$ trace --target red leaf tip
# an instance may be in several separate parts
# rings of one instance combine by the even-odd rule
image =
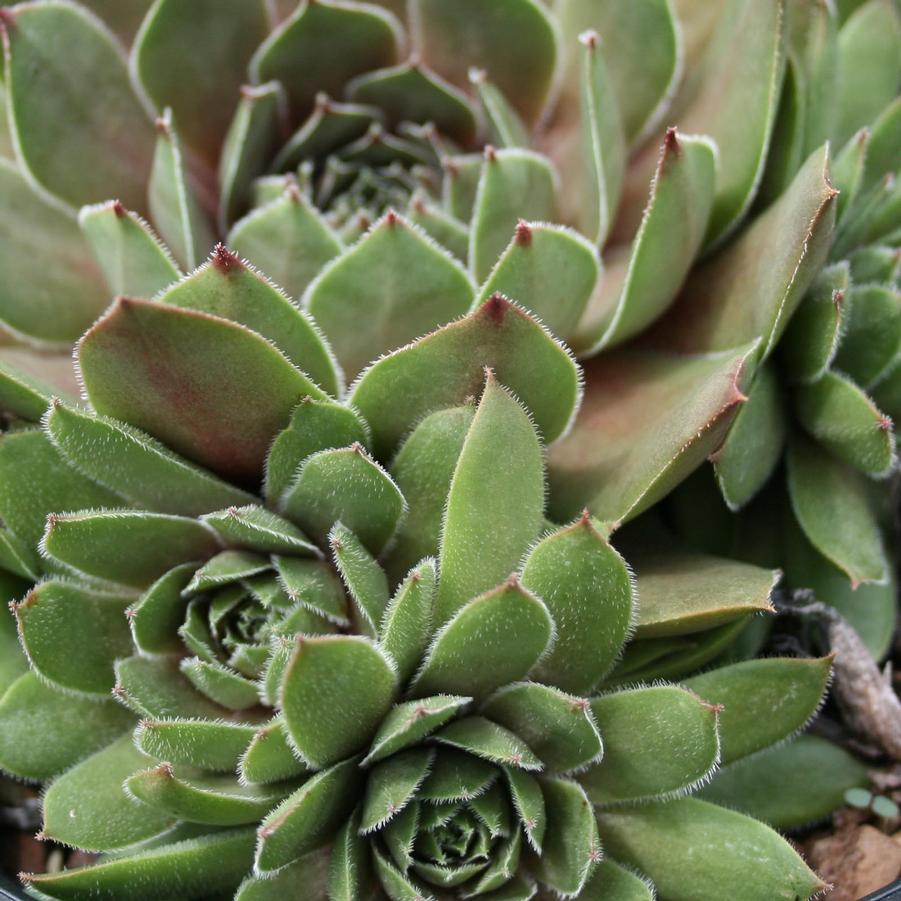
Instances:
[[[490,296],[488,300],[483,305],[481,309],[486,317],[496,324],[501,324],[504,320],[506,313],[510,307],[510,303],[505,296],[497,292]]]
[[[486,144],[484,148],[484,157],[486,161],[491,162],[495,162],[497,158],[497,152],[495,147],[490,144]]]
[[[530,224],[524,220],[520,219],[517,224],[515,231],[515,241],[518,246],[523,247],[529,247],[532,243],[533,233]]]
[[[167,138],[171,136],[169,123],[165,117],[159,117],[155,119],[155,127],[157,132],[162,136]]]
[[[174,776],[174,769],[171,763],[163,760],[155,769],[155,772],[164,777],[171,778]]]
[[[4,7],[0,7],[0,29],[11,28],[15,26],[15,14],[11,9]]]
[[[516,589],[520,589],[520,581],[519,577],[517,573],[513,573],[506,579],[504,584],[506,588]]]
[[[213,266],[224,274],[239,270],[243,268],[242,264],[238,256],[233,253],[220,241],[214,248],[211,259]]]
[[[893,426],[893,420],[887,415],[883,414],[877,422],[877,428],[881,431],[887,432],[891,430]]]
[[[834,305],[837,310],[841,310],[844,304],[845,296],[845,291],[842,289],[835,289],[832,294],[832,300]]]
[[[600,41],[600,37],[597,31],[589,29],[580,34],[578,38],[581,44],[591,50],[595,50]]]
[[[385,215],[385,220],[386,224],[390,227],[396,226],[399,218],[397,212],[393,208],[389,208]]]
[[[127,211],[125,207],[120,200],[117,199],[112,202],[112,210],[117,218],[123,218],[127,215]]]
[[[676,127],[671,126],[666,129],[664,140],[664,146],[666,150],[678,154],[681,150]]]

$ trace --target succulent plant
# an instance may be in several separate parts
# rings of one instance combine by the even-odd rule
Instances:
[[[0,585],[16,616],[0,622],[0,768],[46,786],[44,838],[100,855],[95,866],[24,877],[34,897],[400,899],[575,897],[590,899],[807,898],[822,886],[785,841],[763,824],[714,802],[742,808],[769,760],[781,775],[824,760],[844,788],[859,784],[859,770],[814,738],[779,746],[815,713],[828,681],[829,659],[753,659],[783,556],[779,541],[736,541],[785,504],[772,474],[790,430],[788,494],[798,510],[797,456],[810,456],[853,487],[823,496],[800,527],[840,578],[867,583],[886,571],[881,527],[849,466],[882,475],[894,461],[890,423],[833,364],[891,405],[896,361],[887,346],[855,352],[853,312],[840,350],[830,344],[812,381],[791,368],[823,349],[834,278],[878,279],[889,287],[860,288],[858,345],[895,326],[898,219],[890,149],[897,144],[899,17],[892,0],[833,5],[791,0],[560,0],[304,0],[35,1],[0,8],[7,126],[0,145],[0,260],[7,273],[0,296]],[[721,490],[741,520],[699,515],[696,471],[714,451]],[[850,387],[828,411],[802,399],[838,380]],[[825,813],[825,799],[790,818],[759,814],[782,826]],[[776,397],[791,391],[798,410],[780,415]],[[787,567],[796,585],[827,577]],[[862,552],[880,573],[848,568]],[[851,135],[878,117],[867,143]],[[563,340],[588,362],[583,376]],[[828,141],[849,144],[832,162]]]
[[[652,897],[649,876],[666,897],[718,897],[725,880],[748,897],[809,896],[821,885],[783,838],[749,817],[684,795],[710,778],[720,762],[739,759],[796,732],[818,708],[831,661],[764,659],[711,671],[688,683],[614,687],[604,682],[637,620],[633,574],[588,512],[561,528],[546,524],[543,445],[565,431],[579,396],[575,362],[533,318],[502,298],[368,366],[344,403],[329,397],[287,359],[298,334],[306,337],[303,359],[329,361],[325,346],[297,308],[236,257],[219,247],[209,263],[153,301],[119,299],[78,342],[77,362],[89,409],[52,400],[39,429],[22,427],[0,441],[0,514],[10,530],[40,547],[42,578],[13,608],[30,668],[0,701],[0,765],[22,779],[51,779],[44,795],[44,838],[102,854],[95,866],[24,877],[35,897],[212,897],[237,890],[237,898],[531,898],[537,891],[581,898]],[[728,609],[699,609],[696,580],[688,590],[665,586],[681,602],[655,611],[657,631],[679,631],[736,614]],[[727,575],[767,593],[773,574],[748,567]],[[266,342],[252,325],[273,322]],[[685,868],[682,854],[703,856]],[[260,484],[265,505],[249,491]]]

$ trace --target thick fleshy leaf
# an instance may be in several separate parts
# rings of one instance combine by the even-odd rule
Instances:
[[[782,361],[789,377],[793,381],[810,382],[822,377],[834,357],[840,342],[844,300],[849,284],[849,268],[845,262],[826,267],[819,273],[809,291],[790,320],[780,345]]]
[[[828,145],[824,145],[810,156],[783,195],[725,249],[694,270],[679,299],[655,329],[659,344],[686,352],[705,352],[721,350],[759,339],[761,358],[770,355],[791,317],[826,258],[832,237],[837,193],[828,176]],[[766,7],[777,6],[777,0],[766,0]],[[762,270],[760,260],[769,261]]]
[[[748,358],[754,351],[754,345],[716,354],[682,357],[643,351],[612,353],[592,363],[586,370],[586,401],[570,435],[549,453],[551,514],[563,519],[573,515],[587,502],[589,508],[600,520],[616,524],[637,515],[675,487],[717,447],[744,398],[742,390]]]
[[[814,548],[791,513],[784,517],[783,525],[786,580],[790,589],[811,589],[817,598],[835,608],[853,627],[877,660],[884,657],[891,643],[898,614],[895,581],[890,570],[888,580],[882,583],[869,583],[853,586],[847,575]]]
[[[226,550],[215,555],[196,571],[191,581],[184,590],[185,594],[209,590],[256,576],[271,567],[268,557],[248,551]]]
[[[391,662],[374,644],[359,636],[322,636],[311,638],[300,638],[286,670],[281,693],[281,706],[292,743],[305,760],[318,767],[326,766],[363,749],[368,743],[394,702],[397,686],[397,678]]]
[[[279,717],[257,731],[239,761],[239,777],[242,782],[253,784],[265,784],[291,779],[310,773],[309,768],[299,760],[290,745],[284,723]]]
[[[489,142],[499,147],[528,147],[530,142],[529,133],[521,118],[500,89],[489,81],[485,70],[473,68],[468,75],[479,100]]]
[[[420,697],[444,691],[482,699],[499,687],[524,678],[542,657],[551,641],[553,626],[546,607],[539,599],[527,591],[517,581],[512,580],[467,603],[437,634],[412,687],[414,694]]]
[[[504,773],[516,815],[531,847],[540,853],[547,826],[547,817],[544,797],[541,785],[535,777],[520,768],[504,767]]]
[[[837,104],[838,116],[835,139],[841,145],[860,127],[870,124],[888,104],[897,97],[899,80],[901,80],[901,15],[891,0],[871,0],[858,8],[843,25],[839,33],[837,66],[839,71]]]
[[[515,300],[538,317],[553,333],[566,337],[570,335],[579,321],[600,276],[599,262],[595,248],[578,233],[572,230],[539,222],[531,223],[519,221],[512,240],[498,260],[479,292],[477,303],[483,302],[498,292]]]
[[[824,884],[807,866],[786,840],[764,825],[741,814],[695,799],[681,799],[665,803],[650,804],[630,810],[610,811],[599,814],[598,825],[604,848],[618,860],[634,867],[651,878],[662,897],[697,901],[719,901],[725,896],[741,901],[763,898],[807,899],[824,888]]]
[[[451,256],[403,218],[390,210],[350,249],[331,263],[308,288],[302,302],[326,333],[343,368],[351,378],[380,355],[397,348],[466,312],[471,305],[474,288],[463,268]],[[364,330],[359,327],[363,317],[372,324]]]
[[[300,3],[292,15],[282,23],[256,51],[250,63],[250,72],[254,82],[277,80],[284,84],[288,93],[293,121],[298,121],[311,110],[317,93],[323,91],[331,96],[340,96],[346,83],[356,75],[395,63],[399,39],[398,24],[395,18],[374,6],[349,5],[318,1]]]
[[[125,295],[151,298],[181,276],[168,248],[164,246],[147,222],[135,213],[128,210],[117,200],[84,207],[79,211],[78,222],[103,272],[110,293],[116,296]]]
[[[848,576],[853,586],[866,582],[883,582],[887,577],[888,565],[877,520],[862,476],[835,459],[808,439],[796,436],[790,444],[787,459],[789,496],[795,515],[805,534],[815,548]]]
[[[528,123],[533,123],[542,111],[551,88],[557,61],[557,39],[549,12],[537,0],[501,0],[490,9],[478,0],[463,0],[451,7],[439,0],[414,0],[411,9],[414,44],[427,62],[439,73],[461,87],[467,86],[470,67],[482,68]]]
[[[786,436],[786,419],[778,373],[768,361],[758,369],[746,401],[739,410],[723,444],[712,457],[717,481],[726,504],[733,510],[741,509],[762,489],[772,474],[782,455]]]
[[[163,763],[156,767],[140,770],[125,780],[125,790],[127,794],[156,811],[167,813],[184,821],[215,826],[236,826],[257,822],[288,793],[289,789],[284,785],[273,788],[263,788],[240,785],[232,775],[182,778],[173,769],[171,764]]]
[[[323,449],[349,446],[357,442],[365,446],[368,444],[368,426],[353,409],[329,400],[316,400],[306,396],[294,410],[288,427],[278,434],[272,444],[266,463],[265,496],[271,501],[279,499],[292,482],[301,463],[312,454]]]
[[[380,644],[396,663],[399,683],[404,683],[416,670],[428,645],[432,629],[433,609],[437,577],[435,559],[426,558],[410,572],[406,579],[400,584],[386,609],[379,625],[379,636]]]
[[[117,898],[127,897],[140,901],[154,901],[161,893],[186,897],[195,897],[218,892],[229,894],[236,889],[252,864],[255,833],[253,829],[244,828],[224,831],[159,846],[127,856],[112,858],[96,866],[68,869],[52,874],[27,875],[26,882],[45,896],[63,901],[75,901],[86,896]]]
[[[721,769],[711,783],[702,789],[701,798],[749,815],[779,829],[795,829],[826,818],[845,803],[844,795],[847,790],[869,785],[867,768],[841,747],[816,735],[803,735],[788,744],[783,744]]]
[[[59,581],[45,581],[36,586],[14,609],[23,646],[35,671],[56,686],[89,694],[107,696],[115,681],[113,666],[114,660],[130,653],[131,639],[124,613],[131,598],[84,589],[70,583]],[[66,643],[60,644],[59,635],[66,635]]]
[[[656,895],[650,881],[640,876],[606,856],[594,870],[580,896],[585,901],[654,901]]]
[[[218,551],[218,543],[212,530],[197,521],[183,517],[128,510],[101,513],[51,514],[41,545],[43,553],[67,566],[96,577],[134,587],[145,588],[174,566],[193,560],[203,560]]]
[[[349,816],[358,799],[364,775],[359,767],[357,758],[351,758],[317,773],[266,817],[258,830],[259,837],[254,868],[259,875],[273,873],[303,854],[328,841],[337,827]]]
[[[567,50],[571,53],[564,88],[566,102],[574,103],[578,88],[578,60],[574,51],[576,37],[589,29],[595,29],[601,37],[610,78],[627,139],[631,143],[637,143],[659,122],[677,85],[683,65],[680,29],[672,4],[666,0],[647,0],[641,3],[622,3],[617,0],[571,0],[560,7],[559,14]],[[635,54],[632,48],[642,46],[642,54]]]
[[[331,849],[327,847],[309,853],[281,869],[274,875],[268,874],[264,877],[250,876],[243,881],[235,897],[235,901],[333,901],[328,893],[329,886],[328,877],[330,865]]]
[[[195,657],[183,659],[180,667],[182,671],[196,688],[216,703],[232,710],[244,710],[259,704],[259,689],[257,684],[217,662],[209,662]]]
[[[37,547],[43,533],[47,515],[59,510],[121,507],[123,502],[121,498],[86,478],[68,466],[44,434],[38,431],[23,431],[4,434],[0,439],[0,518],[16,537],[30,547]]]
[[[348,591],[365,633],[374,637],[389,602],[389,585],[384,570],[353,533],[339,522],[329,532],[329,541],[335,565]]]
[[[393,863],[375,848],[373,852],[373,859],[376,872],[380,883],[392,901],[416,901],[420,899],[424,901],[435,901],[431,894],[424,896],[420,887],[412,883],[405,874],[400,872]]]
[[[135,645],[139,651],[145,654],[179,653],[183,648],[177,631],[184,621],[187,604],[182,592],[190,581],[196,568],[195,562],[176,567],[160,576],[141,596],[139,600],[128,610],[128,617]]]
[[[581,891],[601,857],[601,848],[593,809],[583,789],[575,782],[558,778],[545,778],[540,781],[546,807],[547,828],[541,854],[535,864],[534,873],[541,882],[563,896],[577,897]]]
[[[405,702],[394,707],[381,723],[366,758],[365,763],[381,760],[404,748],[417,743],[453,718],[472,698],[447,695],[438,695],[416,701]]]
[[[221,473],[253,481],[259,479],[268,448],[275,434],[287,424],[291,410],[302,397],[324,398],[321,390],[265,340],[243,326],[203,313],[163,303],[119,299],[79,342],[78,357],[86,391],[95,409],[146,430],[177,451]],[[267,384],[265,397],[256,389],[259,384]]]
[[[573,208],[581,232],[600,247],[606,240],[620,202],[625,165],[626,143],[619,106],[598,33],[588,29],[579,36],[580,114],[580,129],[578,142],[574,130],[567,143],[572,158],[565,161],[563,171],[574,175],[564,181],[565,197]]]
[[[238,107],[222,148],[218,171],[220,186],[219,223],[220,231],[224,233],[251,203],[254,181],[265,173],[281,138],[282,122],[286,114],[287,101],[283,87],[277,81],[255,87],[243,87]]]
[[[637,555],[633,561],[637,572],[637,592],[640,599],[635,638],[656,638],[691,634],[718,626],[750,613],[774,611],[770,598],[779,574],[767,569],[732,560],[697,554],[672,552]]]
[[[676,296],[701,246],[713,201],[715,174],[716,148],[708,139],[682,135],[670,128],[666,134],[642,220],[631,248],[614,248],[605,259],[605,272],[580,322],[573,341],[576,350],[592,353],[601,348],[621,343],[636,334],[660,316]]]
[[[543,766],[542,762],[520,736],[484,717],[472,716],[457,720],[435,734],[434,740],[486,760],[493,764],[511,766],[527,770],[541,770]]]
[[[262,553],[284,553],[318,555],[318,549],[291,523],[261,506],[249,505],[241,507],[230,507],[226,510],[206,514],[201,520],[212,529],[226,546],[246,549]]]
[[[426,748],[418,748],[399,753],[376,765],[369,771],[359,828],[362,835],[380,829],[401,812],[412,799],[431,768],[434,751]]]
[[[436,204],[430,201],[424,193],[413,193],[406,215],[412,223],[418,226],[435,241],[453,254],[455,258],[464,263],[468,260],[469,237],[466,225]]]
[[[228,717],[228,711],[197,691],[180,671],[178,658],[158,656],[148,657],[136,655],[117,660],[115,665],[116,683],[113,693],[117,699],[142,717],[163,719],[191,717],[214,719]]]
[[[896,287],[876,285],[853,286],[846,296],[847,308],[843,321],[842,337],[835,360],[835,367],[848,374],[864,388],[868,388],[882,380],[901,357],[901,295]]]
[[[130,83],[127,66],[118,43],[105,26],[78,6],[60,1],[17,7],[3,30],[6,61],[5,79],[9,119],[20,161],[37,184],[73,207],[117,196],[130,208],[144,209],[144,188],[149,174],[153,141],[151,124]]]
[[[31,672],[24,672],[0,698],[0,768],[20,778],[31,780],[46,780],[68,769],[85,757],[101,749],[128,729],[133,724],[133,715],[111,700],[83,699],[57,690]]]
[[[439,569],[441,575],[435,605],[435,626],[443,625],[472,598],[496,585],[516,570],[523,555],[539,533],[543,517],[544,491],[542,448],[526,409],[488,371],[482,397],[460,452],[447,497],[440,544]],[[507,450],[506,463],[503,468],[497,466],[497,448],[502,441]]]
[[[218,244],[209,262],[164,294],[159,300],[177,307],[214,315],[243,325],[267,339],[322,389],[332,395],[338,394],[338,376],[333,358],[316,325],[262,275],[244,265],[239,259],[222,246]]]
[[[800,424],[825,448],[842,461],[869,476],[880,478],[889,474],[895,465],[895,438],[891,423],[866,394],[850,379],[836,372],[827,372],[821,379],[811,384],[798,386],[795,396],[795,406]]]
[[[380,465],[357,443],[348,448],[325,450],[311,456],[302,465],[296,478],[283,497],[281,506],[285,515],[295,522],[318,543],[324,545],[334,524],[338,522],[355,534],[371,554],[380,554],[396,532],[405,512],[405,501],[395,483]]]
[[[275,557],[274,561],[277,570],[279,582],[293,603],[297,603],[316,614],[340,625],[345,625],[349,622],[346,602],[342,585],[331,567],[323,561],[286,557]]]
[[[144,752],[156,758],[178,764],[221,773],[231,773],[235,771],[238,762],[256,731],[254,726],[240,723],[199,719],[165,719],[161,720],[142,720],[135,731],[134,744]]]
[[[198,201],[188,175],[186,159],[182,149],[180,137],[172,120],[171,110],[167,109],[162,117],[157,120],[157,140],[148,187],[148,201],[149,211],[161,235],[181,265],[187,270],[195,268],[213,244],[213,232]]]
[[[353,901],[372,892],[371,860],[368,843],[359,833],[361,815],[359,807],[338,833],[332,851],[329,869],[328,896],[335,901]]]
[[[472,800],[483,795],[499,778],[496,767],[475,755],[444,746],[436,751],[436,762],[429,776],[417,794],[419,799],[431,803],[420,807],[417,827],[421,831],[430,831],[453,816],[459,802]]]
[[[683,794],[708,777],[715,770],[719,755],[717,724],[718,709],[691,692],[676,686],[659,685],[651,687],[620,691],[598,697],[591,702],[591,709],[604,740],[605,756],[579,777],[593,803],[604,806]]]
[[[125,735],[86,759],[51,784],[44,799],[44,835],[48,838],[89,850],[98,851],[120,848],[162,833],[175,823],[172,815],[152,809],[131,798],[124,790],[123,781],[134,772],[150,763],[147,757],[133,746],[130,735]]]
[[[133,50],[132,65],[143,89],[159,110],[172,107],[178,128],[187,143],[212,165],[217,162],[220,147],[228,128],[247,64],[253,52],[266,35],[268,29],[265,4],[259,0],[203,0],[186,4],[173,0],[163,0],[154,5],[152,13],[143,23]]]
[[[462,406],[439,410],[426,416],[416,427],[401,447],[391,464],[390,471],[408,505],[408,513],[401,525],[395,542],[390,550],[386,565],[391,574],[398,578],[424,557],[438,553],[445,507],[450,486],[460,453],[475,414],[475,402]]]
[[[769,658],[747,661],[716,669],[684,681],[686,686],[710,703],[722,707],[720,719],[721,762],[727,764],[785,739],[802,728],[818,709],[823,699],[831,672],[831,658]]]
[[[373,426],[373,447],[378,456],[388,455],[415,423],[434,410],[459,405],[482,391],[485,366],[492,368],[499,383],[508,387],[530,411],[544,443],[551,443],[567,430],[580,397],[578,369],[570,356],[531,316],[498,294],[469,315],[376,362],[359,377],[350,399]]]
[[[557,174],[548,159],[527,149],[496,149],[488,147],[478,184],[470,231],[469,264],[475,279],[481,283],[488,278],[497,260],[509,242],[519,220],[550,221],[556,219]]]
[[[322,269],[342,251],[342,243],[316,209],[296,187],[291,186],[278,198],[252,212],[235,224],[228,237],[228,243],[236,252],[259,268],[292,298],[299,297]]]
[[[634,594],[631,576],[625,562],[607,542],[587,515],[578,521],[543,538],[532,548],[523,566],[523,585],[543,599],[556,625],[556,638],[553,650],[540,662],[535,674],[539,681],[576,693],[588,693],[592,691],[619,655],[631,627],[634,614]]]
[[[0,266],[6,274],[0,296],[0,325],[25,340],[43,344],[65,346],[90,324],[106,305],[108,299],[102,273],[90,260],[90,248],[71,213],[61,210],[35,191],[11,162],[0,159]]]
[[[598,760],[602,753],[601,737],[589,711],[587,701],[539,683],[517,683],[501,689],[482,706],[482,713],[491,720],[498,723],[523,739],[547,768],[554,772],[568,772]]]
[[[720,149],[720,166],[717,176],[717,192],[708,232],[708,241],[721,241],[735,228],[750,206],[762,175],[778,106],[784,63],[784,0],[731,0],[721,14],[702,60],[684,89],[691,98],[690,106],[680,118],[679,128],[690,134],[708,134]]]
[[[477,125],[475,111],[468,97],[418,62],[409,63],[360,75],[348,84],[346,91],[348,98],[355,103],[366,104],[378,109],[387,117],[388,124],[393,127],[402,121],[431,122],[441,135],[463,145],[471,144]]]

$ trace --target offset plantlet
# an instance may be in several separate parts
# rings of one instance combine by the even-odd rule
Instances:
[[[714,776],[724,747],[737,759],[798,730],[821,701],[830,661],[811,661],[802,680],[793,661],[768,660],[772,696],[793,692],[764,719],[742,711],[741,671],[717,670],[698,690],[666,683],[615,690],[607,680],[636,622],[634,577],[588,512],[561,528],[545,524],[544,436],[558,436],[576,404],[577,366],[537,322],[499,296],[458,322],[370,366],[345,403],[317,390],[294,362],[329,360],[312,324],[222,248],[209,265],[151,302],[116,303],[78,343],[78,362],[91,410],[53,399],[39,427],[6,434],[0,446],[0,514],[33,549],[38,582],[13,609],[29,664],[0,701],[0,765],[19,777],[45,781],[43,836],[102,855],[93,866],[22,877],[36,898],[199,896],[228,893],[246,901],[268,890],[299,898],[509,897],[526,899],[538,891],[583,898],[605,897],[622,883],[650,898],[650,880],[673,885],[704,871],[712,885],[728,878],[764,897],[785,887],[805,898],[820,884],[783,839],[761,823],[703,802],[676,801]],[[686,875],[677,856],[644,852],[709,821],[723,842]],[[745,606],[656,609],[657,628],[685,631],[724,618],[740,622]],[[423,368],[444,372],[422,409],[391,402]],[[270,366],[280,390],[250,397],[234,378]],[[46,478],[36,496],[8,490],[37,465]],[[44,726],[35,756],[30,711],[36,703],[55,715]],[[772,575],[724,566],[731,581]],[[544,360],[540,381],[529,367]]]

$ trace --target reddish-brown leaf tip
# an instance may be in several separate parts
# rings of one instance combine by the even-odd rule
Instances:
[[[532,245],[533,233],[530,224],[524,220],[520,219],[516,226],[514,239],[517,246],[524,247],[528,247]]]
[[[836,309],[840,311],[844,305],[845,297],[845,291],[842,289],[835,289],[832,294],[832,300]]]
[[[351,446],[351,449],[358,454],[365,456],[366,452],[362,444],[358,441],[354,441]]]
[[[225,275],[243,268],[240,258],[229,250],[222,242],[218,242],[214,248],[211,257],[212,265]]]
[[[123,218],[127,216],[127,211],[125,207],[120,200],[117,199],[112,202],[111,208],[117,218]]]
[[[387,226],[392,227],[396,226],[398,222],[398,214],[393,208],[389,208],[385,215],[385,222]]]
[[[226,512],[229,517],[236,518],[239,516],[239,509],[235,506],[228,507]]]
[[[882,414],[877,423],[877,428],[881,431],[887,432],[891,430],[893,426],[893,420],[888,415]]]
[[[590,50],[596,49],[600,41],[599,33],[591,28],[582,32],[578,38],[581,44]]]
[[[494,292],[482,306],[481,309],[486,318],[497,324],[502,324],[510,307],[510,302],[505,296],[498,292]]]
[[[484,157],[487,162],[495,162],[497,158],[496,148],[490,144],[486,144],[484,148]]]
[[[129,606],[124,612],[125,617],[130,621],[135,619],[137,615],[137,610],[133,607]]]
[[[122,686],[117,684],[111,690],[111,694],[118,699],[123,701],[128,698],[128,693]]]
[[[671,126],[666,129],[664,140],[664,145],[665,151],[678,155],[681,151],[681,147],[679,143],[677,130],[675,126]]]
[[[0,30],[11,29],[15,26],[15,15],[14,11],[6,7],[0,7]]]
[[[504,585],[506,588],[519,589],[520,587],[520,579],[517,573],[514,572],[505,580]]]
[[[174,769],[171,763],[163,760],[155,769],[155,772],[159,775],[168,778],[172,778],[174,775]]]
[[[159,117],[155,119],[155,127],[158,133],[159,134],[164,137],[169,138],[171,135],[169,123],[165,117]]]

